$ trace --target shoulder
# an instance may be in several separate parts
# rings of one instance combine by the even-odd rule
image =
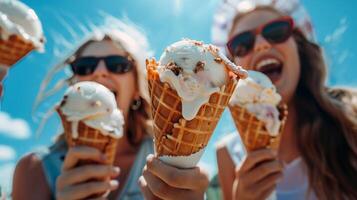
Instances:
[[[48,185],[46,181],[45,175],[42,166],[42,162],[40,158],[34,153],[30,153],[21,158],[17,165],[15,169],[13,181],[13,199],[38,199],[40,198],[44,200],[47,195],[50,199],[50,190]]]

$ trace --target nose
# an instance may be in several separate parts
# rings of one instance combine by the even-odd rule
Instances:
[[[105,60],[100,60],[98,63],[97,67],[93,73],[93,76],[98,77],[104,77],[108,76],[109,73],[106,67],[106,65],[104,61]]]
[[[254,47],[254,52],[258,52],[267,50],[271,48],[271,44],[262,36],[261,35],[257,35]]]

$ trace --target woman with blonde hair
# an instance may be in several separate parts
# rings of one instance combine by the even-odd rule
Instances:
[[[113,17],[108,17],[104,26],[97,27],[89,33],[85,40],[66,57],[63,62],[59,63],[45,80],[45,85],[40,88],[39,101],[54,93],[65,83],[73,84],[79,81],[94,81],[100,83],[108,88],[114,93],[118,107],[123,113],[125,121],[124,134],[125,136],[119,139],[117,147],[115,160],[113,166],[103,164],[103,154],[94,148],[83,146],[68,148],[62,133],[55,142],[46,152],[31,153],[23,157],[18,163],[14,174],[13,185],[13,199],[86,199],[97,193],[103,193],[108,190],[112,191],[108,197],[99,199],[143,199],[146,194],[141,193],[138,180],[146,163],[146,157],[153,152],[153,144],[150,135],[151,129],[145,71],[145,59],[150,56],[147,39],[136,26],[128,22],[124,22]],[[65,81],[60,81],[53,90],[45,92],[46,87],[52,75],[69,66],[73,75]],[[159,169],[152,167],[155,171],[174,173],[180,169],[171,169],[168,165],[160,164]],[[92,160],[99,163],[75,166],[80,160]],[[195,172],[186,175],[193,177],[206,177],[202,174]],[[176,187],[169,187],[170,191],[175,191]],[[112,180],[104,179],[111,176]],[[177,181],[169,178],[171,182]]]
[[[248,69],[263,72],[272,80],[283,100],[288,106],[289,113],[286,125],[282,135],[280,146],[278,152],[268,149],[261,149],[246,153],[242,147],[238,132],[228,136],[219,144],[217,151],[217,157],[219,172],[219,177],[224,199],[266,199],[275,190],[277,199],[357,199],[357,193],[357,92],[351,89],[331,88],[325,86],[327,68],[324,61],[321,47],[316,44],[309,16],[298,0],[287,1],[281,0],[227,0],[222,6],[216,16],[213,32],[215,42],[222,46],[226,46],[229,54],[234,62]]]

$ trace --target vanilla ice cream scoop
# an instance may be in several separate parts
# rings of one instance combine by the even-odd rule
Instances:
[[[99,130],[105,135],[109,135],[113,137],[118,138],[122,136],[123,132],[124,119],[122,113],[118,110],[115,98],[113,93],[109,89],[102,85],[96,82],[84,81],[85,82],[80,82],[72,86],[66,91],[63,99],[59,108],[63,115],[66,116],[66,120],[73,122],[72,125],[72,129],[73,137],[76,138],[78,137],[77,127],[79,121],[83,121],[87,125],[91,127]]]
[[[245,108],[251,113],[255,115],[258,119],[263,121],[268,132],[273,136],[278,135],[281,122],[279,118],[279,112],[277,107],[281,100],[281,96],[277,92],[275,87],[269,78],[264,74],[260,72],[254,71],[248,71],[248,78],[239,81],[230,101],[230,105],[237,105],[241,106]]]
[[[26,41],[28,41],[32,43],[37,50],[43,50],[44,41],[44,37],[43,33],[42,26],[38,17],[34,11],[23,3],[19,1],[15,0],[0,0],[0,39],[8,39],[9,36],[13,35],[17,35],[21,37]]]
[[[200,107],[209,101],[211,94],[219,91],[221,86],[223,86],[228,80],[227,59],[223,54],[219,54],[217,49],[216,49],[211,45],[206,45],[198,41],[188,39],[184,39],[171,45],[165,50],[160,59],[158,69],[159,75],[161,82],[167,82],[172,88],[176,90],[182,101],[182,115],[187,120],[192,120],[196,115]],[[240,67],[234,66],[238,72],[239,71],[245,72]],[[229,66],[231,67],[232,63],[230,61]]]
[[[269,78],[264,74],[260,72],[256,71],[248,71],[248,77],[243,80],[239,80],[239,81],[234,94],[231,96],[230,104],[236,104],[259,103],[263,103],[272,105],[277,106],[281,100],[281,96],[277,92],[275,87]]]

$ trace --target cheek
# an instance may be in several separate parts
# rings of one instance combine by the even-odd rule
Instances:
[[[238,65],[243,67],[243,68],[247,70],[250,70],[254,67],[250,66],[249,67],[250,60],[251,62],[251,57],[253,57],[249,54],[243,57],[235,57],[234,59],[234,63]]]
[[[136,85],[134,75],[126,74],[128,75],[124,75],[116,77],[115,80],[117,87],[118,94],[117,97],[117,102],[119,109],[121,109],[124,113],[124,114],[126,117],[128,113],[135,94],[136,92]]]
[[[279,92],[282,94],[284,101],[289,102],[293,97],[297,87],[300,76],[300,72],[301,68],[300,64],[298,51],[297,46],[294,40],[291,38],[285,43],[276,47],[283,55],[285,60],[284,63],[283,74],[283,78],[281,82],[277,85]]]
[[[80,82],[85,81],[92,81],[93,79],[94,78],[90,75],[86,76],[80,76],[76,75],[75,78],[77,80]]]

